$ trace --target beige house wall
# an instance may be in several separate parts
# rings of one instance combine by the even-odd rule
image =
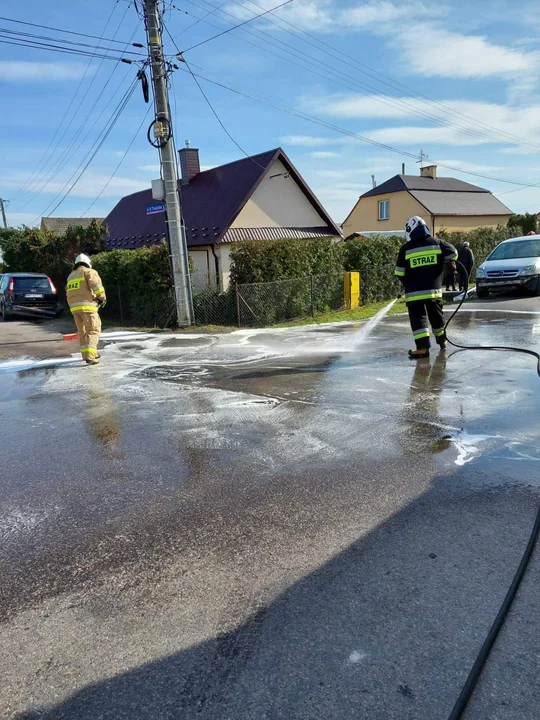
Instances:
[[[188,253],[193,267],[192,278],[192,284],[194,289],[199,289],[216,286],[216,279],[215,260],[210,246],[204,247],[190,248]]]
[[[455,231],[467,231],[482,227],[496,227],[499,225],[505,225],[512,214],[507,215],[483,216],[436,216],[434,234],[442,230]]]
[[[288,173],[281,161],[276,160],[270,167],[259,185],[231,226],[233,228],[276,227],[326,227],[326,223],[306,197],[291,175],[285,177]]]
[[[344,235],[347,236],[355,232],[370,231],[385,231],[404,230],[407,220],[412,216],[417,215],[422,216],[429,225],[431,218],[425,208],[410,195],[407,190],[384,195],[374,196],[360,199],[344,223],[343,228]],[[389,220],[378,220],[379,214],[379,201],[389,201]]]
[[[230,270],[231,262],[230,258],[231,244],[219,244],[215,246],[216,255],[218,258],[218,264],[219,268],[218,277],[218,286],[221,291],[224,291],[228,289],[230,282]]]

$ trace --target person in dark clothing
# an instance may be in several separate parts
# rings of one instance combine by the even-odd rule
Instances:
[[[470,246],[469,242],[464,242],[458,253],[458,261],[463,265],[466,270],[468,278],[470,278],[474,264],[474,256]],[[464,292],[467,288],[465,286],[466,281],[462,268],[459,267],[460,291]]]
[[[394,274],[400,279],[403,286],[412,331],[416,346],[416,350],[409,350],[410,359],[429,358],[430,340],[430,333],[428,319],[440,349],[446,348],[446,338],[442,304],[442,286],[444,265],[449,262],[455,262],[458,256],[455,248],[448,242],[432,237],[424,220],[417,215],[408,220],[405,228],[409,239],[399,250]]]
[[[450,284],[452,291],[456,291],[456,287],[455,283],[456,279],[456,266],[455,262],[447,262],[444,267],[444,282],[446,291],[450,291]]]

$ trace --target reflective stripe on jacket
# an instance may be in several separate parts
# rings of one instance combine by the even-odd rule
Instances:
[[[103,301],[105,300],[105,293],[101,279],[95,270],[81,266],[73,271],[68,278],[66,288],[67,299],[71,312],[97,312],[98,308],[98,303],[96,299]]]
[[[406,303],[442,298],[443,269],[446,263],[457,259],[457,251],[449,242],[429,236],[418,240],[408,240],[399,250],[394,273],[404,285]]]

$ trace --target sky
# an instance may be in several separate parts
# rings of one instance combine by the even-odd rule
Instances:
[[[448,2],[372,0],[295,0],[222,36],[208,39],[277,6],[281,0],[165,0],[165,51],[179,68],[171,75],[171,107],[177,148],[187,140],[198,149],[203,170],[281,146],[331,215],[340,224],[372,182],[374,174],[377,184],[402,171],[418,175],[421,150],[429,157],[425,164],[438,164],[438,176],[453,176],[492,190],[513,212],[540,212],[540,5],[530,0],[452,0]],[[38,225],[41,217],[106,217],[120,197],[148,187],[159,174],[157,150],[149,145],[146,134],[153,110],[145,104],[140,84],[126,96],[139,67],[99,57],[73,56],[35,46],[35,41],[58,45],[58,38],[105,48],[103,55],[135,59],[143,51],[126,43],[145,43],[144,27],[131,0],[0,0],[0,196],[9,201],[6,207],[9,225]],[[33,48],[4,43],[7,38],[17,41],[23,32],[54,39],[31,40]],[[179,48],[228,134],[219,123],[185,64],[174,59]],[[12,19],[95,36],[93,39],[15,23]]]

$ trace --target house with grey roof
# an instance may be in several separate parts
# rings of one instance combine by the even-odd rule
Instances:
[[[305,238],[328,237],[341,239],[341,232],[282,149],[278,148],[204,171],[200,170],[199,152],[197,148],[185,147],[179,151],[181,172],[180,191],[189,253],[194,269],[194,285],[209,284],[224,289],[228,286],[230,270],[230,251],[232,244],[247,240],[272,240],[284,238]],[[108,231],[105,249],[132,249],[161,243],[166,236],[166,215],[164,206],[153,198],[151,188],[122,198],[104,221]]]
[[[511,210],[484,188],[450,177],[437,177],[437,167],[433,165],[421,168],[420,176],[399,174],[362,194],[343,224],[343,231],[346,238],[354,233],[366,232],[387,234],[392,231],[403,230],[408,219],[416,215],[423,217],[435,235],[442,230],[455,231],[466,231],[481,227],[495,227],[499,225],[505,225],[512,214]]]
[[[40,229],[56,233],[61,235],[65,234],[70,227],[82,226],[86,230],[94,220],[99,224],[103,224],[103,218],[75,218],[77,217],[67,218],[43,217],[42,216]]]

